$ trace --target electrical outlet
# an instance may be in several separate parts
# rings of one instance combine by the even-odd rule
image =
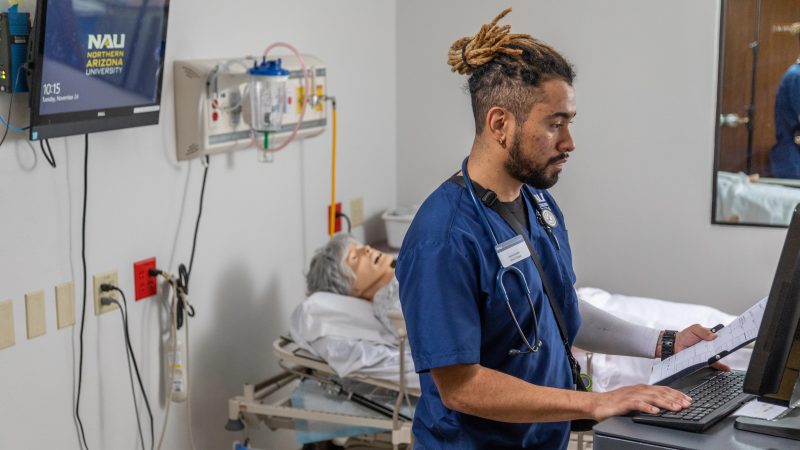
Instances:
[[[133,263],[134,275],[135,297],[136,301],[153,296],[157,294],[157,281],[156,277],[149,274],[149,269],[156,269],[157,266],[155,257],[154,257]]]
[[[364,220],[363,207],[364,202],[363,197],[358,197],[351,200],[350,207],[350,217],[352,229],[363,224]]]
[[[341,231],[342,227],[341,224],[341,217],[335,217],[334,226],[334,233]],[[330,229],[330,219],[331,209],[330,205],[326,208],[327,216],[327,221],[326,219],[327,226],[326,233],[328,233]],[[342,206],[341,202],[336,202],[336,212],[341,214],[342,210]]]
[[[55,291],[56,299],[57,321],[57,328],[61,329],[75,324],[74,288],[73,282],[66,282],[56,286]]]
[[[45,309],[45,296],[44,289],[25,294],[27,338],[32,339],[46,334]]]
[[[11,300],[7,300],[0,302],[0,349],[4,349],[14,345],[15,343],[14,316],[13,318],[13,305]]]
[[[93,275],[93,288],[94,296],[95,314],[98,315],[118,309],[117,303],[113,303],[109,305],[102,305],[101,301],[101,297],[113,298],[120,301],[117,291],[111,291],[103,292],[99,289],[101,284],[111,284],[118,287],[118,274],[116,270],[111,270]]]

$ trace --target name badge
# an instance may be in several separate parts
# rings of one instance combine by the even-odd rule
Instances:
[[[516,236],[508,240],[497,245],[495,248],[497,254],[503,267],[507,268],[519,261],[531,256],[530,252],[522,236],[516,234]]]

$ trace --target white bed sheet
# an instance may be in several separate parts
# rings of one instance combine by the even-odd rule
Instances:
[[[577,290],[579,298],[597,307],[628,321],[658,329],[673,329],[680,330],[695,323],[699,323],[704,326],[711,327],[721,323],[726,325],[737,317],[708,306],[673,302],[649,298],[628,296],[610,293],[598,288],[585,287]],[[596,353],[592,356],[593,391],[606,392],[623,386],[647,383],[655,359],[600,354]],[[737,370],[746,370],[752,352],[751,348],[743,348],[723,359],[722,362]],[[586,353],[577,348],[574,353],[585,371],[586,365]]]
[[[717,220],[753,223],[762,223],[788,225],[795,207],[800,201],[800,189],[786,186],[751,182],[746,174],[718,171],[717,176]]]
[[[293,311],[290,321],[290,336],[299,346],[323,359],[342,377],[357,372],[378,378],[399,383],[400,363],[400,353],[398,337],[375,317],[372,304],[361,299],[324,292],[316,292],[304,301]],[[404,359],[406,386],[419,389],[419,378],[415,371],[410,350],[407,345]]]

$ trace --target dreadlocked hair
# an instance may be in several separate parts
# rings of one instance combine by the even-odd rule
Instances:
[[[502,11],[490,24],[484,24],[476,35],[462,38],[453,43],[448,54],[448,62],[453,72],[469,76],[467,87],[470,93],[477,134],[483,131],[485,117],[491,107],[498,106],[509,110],[518,122],[524,122],[533,105],[544,98],[540,88],[543,83],[555,79],[560,79],[572,85],[575,75],[572,65],[560,54],[549,46],[527,34],[512,34],[510,25],[496,25],[500,20],[512,11],[510,7]]]

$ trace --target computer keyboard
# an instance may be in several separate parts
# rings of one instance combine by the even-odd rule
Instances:
[[[702,380],[697,384],[689,388],[680,389],[693,399],[690,407],[677,412],[664,410],[656,414],[638,414],[632,418],[636,422],[690,431],[700,432],[705,430],[737,409],[755,396],[743,393],[742,388],[745,372],[737,371],[719,372]]]

